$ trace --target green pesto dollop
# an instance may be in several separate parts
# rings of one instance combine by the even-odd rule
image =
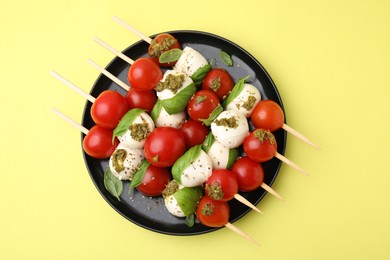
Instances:
[[[212,81],[210,85],[209,86],[209,87],[212,91],[217,92],[218,90],[221,86],[221,78],[219,77],[217,78],[216,78],[213,80]]]
[[[174,180],[173,180],[167,184],[165,188],[162,192],[162,196],[165,198],[169,196],[174,194],[175,192],[179,190],[179,184]]]
[[[274,144],[275,143],[275,139],[274,135],[268,130],[258,129],[254,131],[254,137],[255,137],[261,142],[265,142],[263,141],[269,140],[270,144]]]
[[[152,57],[156,58],[160,56],[162,52],[166,51],[170,48],[175,44],[176,44],[177,40],[173,38],[169,37],[164,37],[164,38],[162,41],[158,42],[154,39],[152,40],[151,45],[149,49],[149,53]]]
[[[127,151],[123,149],[117,149],[112,155],[112,163],[115,170],[115,171],[119,173],[125,169],[124,162],[127,156]]]
[[[231,117],[229,118],[225,118],[217,119],[214,121],[217,126],[223,126],[231,128],[236,128],[238,127],[238,123],[236,118],[235,117]]]
[[[253,96],[249,96],[248,99],[242,106],[244,108],[248,111],[250,111],[253,107],[256,101],[256,98]]]
[[[214,199],[215,200],[220,200],[224,197],[224,193],[223,192],[222,187],[218,182],[214,182],[212,185],[207,183],[205,186],[205,190],[207,191],[208,196]]]
[[[161,82],[158,83],[155,89],[156,91],[160,92],[166,89],[167,89],[171,90],[175,95],[179,89],[182,87],[185,80],[185,76],[183,74],[177,75],[170,74],[166,77],[165,81]]]
[[[149,133],[148,124],[146,123],[136,123],[138,124],[133,124],[129,126],[129,129],[131,133],[131,137],[135,140],[139,142],[145,139]]]

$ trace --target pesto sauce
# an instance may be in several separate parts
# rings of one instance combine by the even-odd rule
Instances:
[[[124,170],[125,169],[124,162],[127,156],[127,151],[123,149],[117,149],[112,155],[112,160],[113,166],[116,172],[118,173]]]
[[[162,196],[165,198],[169,196],[174,194],[175,192],[179,190],[179,184],[174,180],[170,182],[166,185],[166,186],[164,190],[162,192]]]
[[[255,137],[261,142],[265,142],[263,141],[269,140],[270,144],[274,144],[275,143],[275,139],[274,135],[268,130],[258,129],[254,131],[254,137]]]
[[[222,186],[217,182],[215,182],[211,185],[207,183],[205,186],[205,190],[209,193],[207,193],[209,197],[213,198],[215,200],[221,200],[224,196],[224,192],[223,194]]]
[[[256,98],[253,96],[249,96],[248,99],[242,106],[244,108],[248,111],[250,111],[253,107],[256,101]]]
[[[198,95],[197,97],[196,95],[195,101],[195,105],[197,105],[203,102],[207,99],[207,96],[203,95]]]
[[[165,81],[161,82],[158,83],[155,89],[156,91],[160,92],[166,89],[167,89],[171,90],[175,95],[179,89],[182,87],[185,80],[185,76],[183,74],[177,75],[170,74],[166,77]]]
[[[162,52],[166,51],[173,46],[177,42],[176,39],[174,39],[170,37],[166,37],[160,42],[156,42],[155,39],[152,40],[149,53],[152,57],[157,58],[161,55]]]
[[[210,86],[209,84],[209,87],[212,91],[217,92],[218,90],[221,86],[221,78],[219,78],[221,77],[217,78],[213,80],[212,81]]]
[[[129,126],[129,129],[131,133],[131,137],[135,140],[139,142],[145,139],[149,133],[148,124],[146,123],[140,123],[136,124],[133,124]]]
[[[223,126],[231,128],[237,128],[238,126],[238,124],[236,119],[234,116],[229,118],[224,118],[218,119],[214,121],[217,126]]]

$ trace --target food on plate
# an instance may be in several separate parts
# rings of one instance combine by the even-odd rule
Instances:
[[[162,33],[157,35],[157,36],[153,38],[148,48],[148,55],[154,59],[160,66],[164,67],[168,67],[173,66],[176,62],[162,63],[159,62],[159,58],[161,54],[169,50],[174,49],[178,49],[182,48],[178,40],[170,34],[166,33]]]
[[[189,148],[196,145],[202,144],[209,133],[210,132],[209,128],[202,123],[198,121],[192,120],[194,119],[188,118],[181,127],[180,130],[182,133],[186,141],[187,147],[188,148]]]
[[[109,160],[109,167],[112,173],[120,180],[131,180],[134,174],[139,168],[144,158],[143,154],[142,149],[132,149],[125,146],[121,144],[119,144],[114,152],[111,156]]]
[[[260,187],[263,182],[264,176],[264,170],[261,164],[253,160],[246,156],[243,156],[236,161],[233,165],[231,171],[235,174],[238,184],[238,190],[245,192],[249,192],[255,190]]]
[[[234,198],[234,197],[238,192],[238,185],[236,177],[232,171],[225,169],[213,170],[211,175],[205,183],[205,191],[206,195],[215,200],[224,201],[228,201]]]
[[[162,78],[163,75],[160,67],[150,58],[140,58],[136,60],[131,66],[128,72],[128,80],[131,86],[140,90],[151,90],[155,88],[157,84]]]
[[[143,148],[146,138],[155,128],[153,119],[143,110],[138,108],[133,108],[126,113],[121,120],[117,126],[114,130],[114,136],[118,138],[121,143],[129,148]]]
[[[276,140],[273,134],[269,130],[261,129],[256,129],[250,133],[250,135],[246,137],[243,146],[244,151],[247,156],[251,159],[257,162],[265,162],[270,160],[274,157],[277,152],[277,145]]]
[[[90,156],[97,159],[104,159],[109,158],[116,148],[120,142],[115,137],[113,141],[113,134],[111,130],[101,127],[95,124],[89,131],[86,135],[83,140],[83,148],[86,153]]]
[[[208,196],[203,196],[200,201],[196,211],[196,215],[201,224],[210,227],[220,227],[225,226],[228,222],[230,214],[230,209],[229,205],[226,201],[216,200],[213,199]]]
[[[157,101],[157,96],[155,91],[153,90],[141,90],[134,88],[130,88],[125,97],[127,102],[129,106],[129,109],[138,108],[145,110],[148,113],[150,113],[154,106]]]
[[[275,101],[269,100],[262,100],[257,104],[252,113],[251,117],[251,121],[256,128],[260,128],[267,129],[273,132],[283,127],[284,121],[284,114],[281,108]]]
[[[186,115],[184,111],[179,112],[175,114],[170,114],[166,111],[161,102],[163,102],[159,99],[151,112],[151,116],[155,123],[156,128],[157,127],[172,127],[178,129],[183,125],[186,119]]]
[[[196,145],[187,150],[173,165],[172,170],[172,175],[175,180],[180,184],[186,187],[193,187],[202,185],[209,177],[212,172],[212,164],[211,160],[207,154],[201,149],[201,145]]]
[[[227,110],[220,113],[216,119],[211,123],[211,131],[217,141],[227,148],[236,148],[240,146],[249,133],[249,126],[246,118],[241,112],[234,110]]]
[[[198,90],[192,97],[188,104],[187,109],[188,114],[192,119],[203,123],[208,127],[211,123],[223,110],[218,98],[212,91],[208,90]]]
[[[208,73],[202,83],[201,87],[206,90],[210,90],[214,92],[218,97],[222,102],[228,95],[229,95],[232,90],[234,86],[234,82],[233,79],[229,73],[229,72],[224,69],[220,68],[212,68]]]

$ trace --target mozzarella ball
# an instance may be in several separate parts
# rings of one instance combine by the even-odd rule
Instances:
[[[205,57],[197,51],[192,48],[188,46],[186,46],[183,50],[183,52],[179,59],[176,63],[174,67],[174,70],[184,73],[191,77],[198,69],[208,64],[208,63]]]
[[[135,118],[133,122],[130,126],[128,130],[122,135],[117,137],[119,138],[120,143],[129,148],[135,149],[139,149],[143,148],[145,141],[146,137],[153,131],[155,127],[153,119],[147,114],[147,113],[143,112]]]
[[[258,89],[254,86],[250,84],[244,84],[244,86],[242,90],[237,97],[232,100],[226,107],[226,110],[236,110],[243,113],[246,117],[249,117],[253,111],[256,105],[260,102],[261,98],[261,95]]]
[[[157,127],[172,127],[178,129],[183,125],[186,119],[186,115],[184,111],[180,112],[181,113],[169,115],[166,110],[162,107],[160,112],[158,116],[155,121],[156,128]]]
[[[115,151],[111,156],[109,160],[109,166],[112,173],[120,180],[131,180],[134,174],[139,168],[144,158],[144,155],[142,149],[131,149],[121,144],[119,144]]]
[[[165,198],[165,205],[168,211],[169,212],[173,215],[179,217],[185,217],[185,215],[179,205],[174,195],[170,195]]]
[[[193,81],[189,76],[184,73],[177,71],[173,70],[169,70],[165,72],[165,73],[162,80],[159,82],[164,82],[166,81],[168,76],[170,75],[174,76],[178,76],[182,75],[184,76],[184,80],[181,87],[176,90],[176,93],[175,93],[171,90],[167,88],[166,88],[161,91],[156,91],[156,93],[159,99],[162,100],[169,99],[173,97],[182,90],[186,88],[189,85],[193,83]]]
[[[201,149],[199,156],[186,168],[185,168],[180,177],[181,178],[179,182],[184,186],[187,187],[194,187],[202,185],[211,175],[212,171],[212,163],[210,158],[207,154],[207,153],[202,150]]]
[[[235,148],[241,145],[246,137],[249,135],[249,127],[247,119],[242,113],[234,110],[227,110],[220,113],[217,118],[213,121],[211,125],[211,129],[212,133],[217,141],[222,145],[230,149]]]
[[[215,141],[211,146],[208,151],[207,154],[208,154],[210,158],[212,163],[213,169],[226,169],[228,165],[229,159],[229,155],[230,149],[224,146],[217,141]]]

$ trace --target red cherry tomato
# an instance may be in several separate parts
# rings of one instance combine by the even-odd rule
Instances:
[[[218,98],[212,91],[208,90],[198,90],[191,99],[188,105],[187,110],[190,117],[194,120],[202,122],[202,120],[205,120],[209,118],[211,114],[214,110],[220,103]]]
[[[146,170],[142,181],[137,187],[138,190],[142,193],[147,196],[160,196],[168,183],[171,181],[171,176],[170,171],[166,168],[161,168],[150,164]]]
[[[100,126],[104,128],[110,129],[114,129],[122,118],[127,111],[128,113],[129,107],[126,100],[122,95],[115,91],[111,90],[105,90],[97,97],[91,108],[91,116],[95,123]]]
[[[155,91],[153,90],[148,90],[144,91],[134,88],[130,88],[126,95],[126,99],[129,106],[129,109],[138,108],[143,109],[147,112],[150,112],[153,108],[157,100],[157,96]]]
[[[199,203],[196,211],[196,215],[200,223],[206,226],[211,227],[220,227],[224,226],[228,223],[230,212],[230,208],[227,202],[223,201],[218,201],[214,200],[207,196],[203,196]]]
[[[186,146],[185,139],[180,130],[170,127],[158,127],[147,137],[145,142],[144,149],[145,158],[153,165],[160,167],[167,167],[172,166],[175,162],[186,150]]]
[[[213,91],[218,97],[221,101],[225,99],[229,94],[233,88],[234,86],[234,82],[231,76],[225,69],[219,68],[215,68],[211,70],[210,70],[206,77],[205,78],[202,83],[202,89],[209,90]]]
[[[263,162],[267,161],[271,159],[275,156],[277,149],[277,145],[276,140],[272,133],[268,130],[260,129],[256,129],[245,139],[243,145],[244,151],[249,158],[257,162]]]
[[[260,163],[254,161],[246,156],[244,156],[236,161],[233,165],[231,170],[236,177],[238,184],[238,190],[245,192],[249,192],[254,190],[261,186],[263,182],[264,178],[264,172],[263,168]]]
[[[187,148],[200,144],[202,144],[209,132],[209,128],[200,122],[192,119],[188,119],[181,127],[180,130],[182,133],[184,137],[186,142]]]
[[[112,141],[113,131],[96,125],[89,130],[88,134],[84,137],[83,142],[83,148],[86,153],[90,156],[97,159],[102,159],[109,158],[115,150],[119,142],[115,137],[114,144]]]
[[[206,195],[210,197],[215,200],[228,201],[234,198],[234,195],[238,193],[238,185],[236,177],[230,170],[224,169],[220,169],[218,170],[213,170],[212,174],[206,182],[205,185],[205,189]]]
[[[160,68],[152,59],[148,58],[139,58],[132,64],[128,72],[128,80],[131,86],[138,89],[143,90],[151,90],[155,88],[157,84],[162,78],[163,74]]]
[[[175,48],[179,49],[182,47],[181,46],[178,40],[171,35],[166,33],[162,33],[162,34],[157,35],[152,41],[148,48],[148,55],[154,59],[156,63],[157,63],[161,66],[166,67],[173,66],[176,62],[165,63],[161,63],[159,62],[159,58],[162,53]]]
[[[256,128],[268,129],[273,132],[283,127],[284,121],[284,115],[283,111],[279,105],[275,102],[271,100],[261,100],[256,106],[251,115],[251,121]]]

